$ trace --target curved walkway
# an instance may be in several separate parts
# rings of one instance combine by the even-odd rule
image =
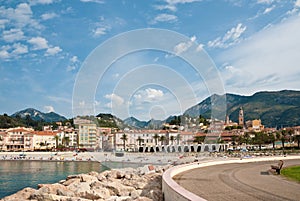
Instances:
[[[224,201],[229,200],[279,200],[299,200],[300,196],[300,184],[295,182],[290,181],[278,175],[269,174],[268,170],[271,164],[277,164],[273,161],[261,161],[257,162],[224,164],[198,168],[178,174],[173,178],[178,184],[187,190],[207,200],[220,200]],[[300,165],[300,159],[294,160],[284,160],[284,166],[296,165]]]

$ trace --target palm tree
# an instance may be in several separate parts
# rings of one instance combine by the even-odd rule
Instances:
[[[195,136],[193,142],[200,144],[203,142],[204,142],[205,138],[205,136]]]
[[[234,134],[231,138],[233,147],[237,146],[236,145],[237,136],[235,135]]]
[[[156,133],[153,137],[155,141],[155,145],[159,144],[158,143],[158,139],[161,137]]]
[[[177,144],[179,144],[181,139],[181,138],[180,134],[177,134],[176,138]]]
[[[275,137],[274,133],[270,133],[268,136],[268,142],[269,140],[272,144],[273,150],[275,150],[275,146],[276,136]]]
[[[280,139],[282,144],[282,148],[284,151],[285,146],[286,136],[286,132],[287,131],[283,130],[281,132]]]
[[[55,142],[55,148],[57,149],[58,148],[58,144],[59,136],[57,135],[54,136]]]
[[[297,140],[297,147],[299,150],[300,146],[300,135],[295,135],[294,138],[296,142]]]
[[[254,139],[254,143],[258,144],[259,146],[259,150],[261,150],[262,145],[265,141],[264,134],[265,133],[260,132],[256,133]]]
[[[172,136],[170,136],[170,140],[173,146],[173,144],[174,140],[175,142],[175,138],[172,134]]]
[[[128,139],[126,134],[124,133],[121,137],[120,139],[123,141],[123,146],[124,152],[126,147],[126,142]]]
[[[163,145],[166,140],[166,138],[163,134],[161,137],[160,135],[159,141],[161,141],[161,145]]]
[[[144,139],[143,139],[139,136],[137,140],[139,144],[140,147],[141,145],[141,143],[144,142]]]
[[[68,136],[64,136],[63,141],[62,139],[63,145],[65,145],[67,148],[69,146],[70,138]]]

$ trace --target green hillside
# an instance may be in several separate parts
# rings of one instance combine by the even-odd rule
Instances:
[[[244,111],[245,120],[261,119],[263,124],[268,127],[284,127],[291,126],[300,125],[300,91],[283,90],[285,91],[271,92],[258,92],[251,96],[243,96],[231,94],[226,94],[227,110],[227,114],[229,115],[230,119],[236,122],[238,121],[238,113],[241,106]],[[199,104],[188,109],[185,114],[192,116],[197,116],[201,114],[207,118],[210,118],[211,111],[210,98],[207,98]],[[207,108],[204,111],[203,108]]]

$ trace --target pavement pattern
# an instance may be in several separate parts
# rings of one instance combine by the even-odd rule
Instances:
[[[193,193],[201,197],[210,201],[220,201],[218,200],[226,201],[241,200],[246,201],[250,200],[253,201],[257,200],[288,201],[300,201],[300,183],[289,180],[279,175],[275,175],[269,172],[270,165],[277,165],[277,163],[273,161],[266,161],[262,162],[238,163],[219,165],[199,168],[184,172],[178,175],[173,178],[178,184]],[[289,166],[296,165],[300,165],[300,159],[295,160],[284,160],[283,168]]]

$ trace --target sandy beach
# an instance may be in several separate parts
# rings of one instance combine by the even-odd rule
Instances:
[[[168,164],[173,164],[179,161],[182,163],[191,162],[197,157],[199,157],[199,154],[195,154],[173,153],[128,153],[124,153],[124,156],[116,156],[116,154],[112,152],[82,152],[78,153],[74,152],[0,152],[0,160],[29,160],[52,161],[84,161],[107,162],[119,162],[130,163],[153,164],[161,165]],[[205,157],[203,154],[200,156]]]

